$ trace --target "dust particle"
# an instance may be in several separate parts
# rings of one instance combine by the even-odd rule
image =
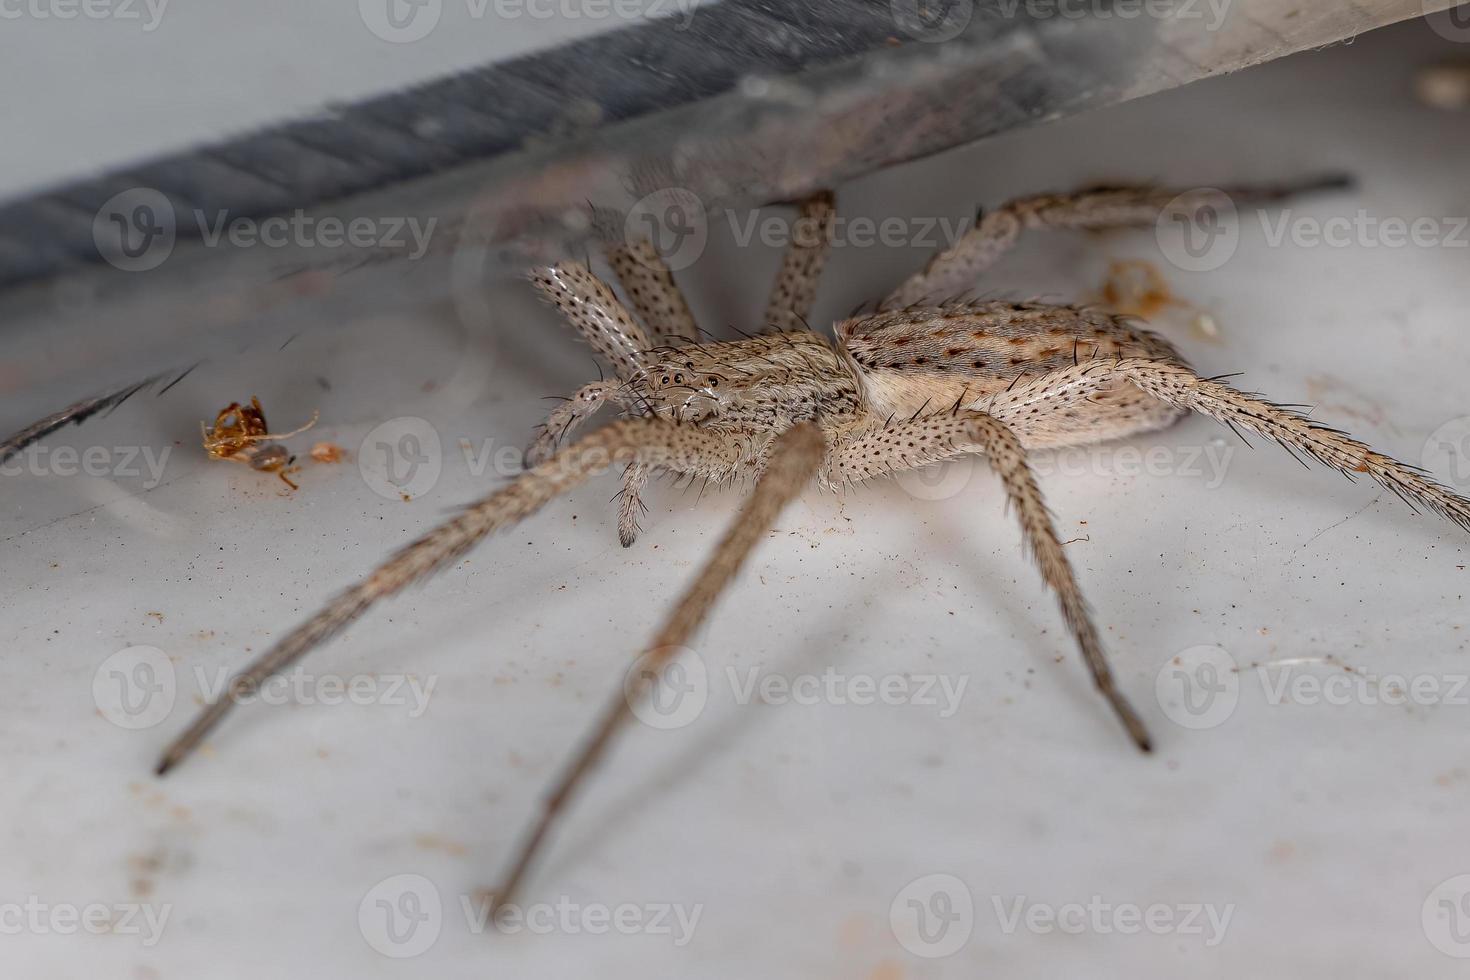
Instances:
[[[309,452],[311,457],[315,462],[332,464],[341,462],[347,457],[347,451],[334,443],[323,441],[314,443]]]

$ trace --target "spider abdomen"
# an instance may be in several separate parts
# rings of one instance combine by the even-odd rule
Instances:
[[[1033,383],[1049,374],[1095,358],[1147,358],[1179,363],[1179,356],[1165,340],[1101,309],[1006,302],[984,302],[888,311],[839,322],[836,335],[862,381],[871,411],[880,418],[905,418],[965,409],[983,409],[991,395]],[[1097,412],[1058,413],[1047,418],[1045,431],[1018,419],[1018,432],[1029,447],[1111,438],[1128,431],[1157,428],[1179,414],[1126,384],[1122,389],[1098,392]]]

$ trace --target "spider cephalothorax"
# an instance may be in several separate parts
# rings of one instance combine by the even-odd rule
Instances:
[[[832,423],[857,416],[860,405],[860,385],[849,363],[823,338],[811,332],[781,332],[730,342],[688,345],[670,350],[650,352],[650,360],[631,373],[628,384],[632,400],[658,416],[678,421],[718,423],[725,426],[762,426],[778,431],[798,422],[821,417]]]

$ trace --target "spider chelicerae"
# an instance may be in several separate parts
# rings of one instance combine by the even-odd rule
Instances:
[[[752,486],[737,516],[636,663],[635,683],[619,690],[550,792],[498,886],[486,894],[491,907],[509,901],[569,799],[666,666],[674,661],[785,504],[813,480],[834,489],[964,454],[983,453],[1000,477],[1029,551],[1056,600],[1094,682],[1137,748],[1150,751],[1149,733],[1114,681],[1092,619],[1026,456],[1032,450],[1088,444],[1160,429],[1192,411],[1267,438],[1349,475],[1365,474],[1402,498],[1470,530],[1470,502],[1423,474],[1297,412],[1194,372],[1167,341],[1102,308],[944,298],[961,294],[1028,229],[1104,229],[1150,225],[1174,213],[1190,221],[1230,200],[1268,202],[1323,183],[1290,187],[1176,191],[1151,186],[1113,187],[1019,199],[993,211],[871,309],[837,323],[832,340],[806,326],[835,212],[832,194],[820,193],[799,204],[806,227],[820,230],[787,249],[759,333],[729,342],[706,342],[659,251],[647,242],[615,243],[605,253],[630,305],[582,262],[533,269],[530,280],[609,365],[615,377],[586,385],[554,410],[527,453],[527,472],[405,546],[244,669],[167,749],[156,771],[166,773],[196,748],[236,702],[365,614],[375,603],[452,564],[489,534],[519,522],[560,494],[613,466],[623,467],[618,526],[625,547],[636,540],[643,488],[651,474],[664,472]],[[59,412],[0,446],[0,459],[66,422],[80,420],[137,390],[136,386]],[[623,418],[570,443],[573,431],[605,405],[621,409]]]

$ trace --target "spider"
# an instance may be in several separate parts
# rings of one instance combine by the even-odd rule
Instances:
[[[491,533],[514,525],[559,495],[615,464],[625,466],[617,526],[625,547],[637,537],[641,490],[654,471],[701,477],[719,484],[745,479],[752,487],[737,515],[636,663],[635,681],[610,700],[529,825],[498,886],[484,895],[492,911],[512,898],[561,813],[664,667],[675,659],[785,505],[812,481],[836,489],[965,454],[985,454],[1001,481],[1023,537],[1099,692],[1137,749],[1151,750],[1149,731],[1116,684],[1092,618],[1027,458],[1031,450],[1087,444],[1162,429],[1192,411],[1267,438],[1349,475],[1365,474],[1403,498],[1470,530],[1470,502],[1409,467],[1297,412],[1193,371],[1167,341],[1104,309],[957,298],[1028,229],[1100,229],[1147,226],[1175,212],[1197,218],[1222,204],[1225,193],[1132,185],[1018,199],[993,211],[870,310],[838,322],[830,339],[804,326],[827,251],[825,233],[792,245],[781,262],[761,333],[726,342],[700,342],[695,320],[658,251],[646,241],[610,244],[605,253],[632,309],[584,263],[569,261],[532,270],[531,282],[611,367],[614,378],[586,385],[553,411],[528,451],[526,472],[402,548],[247,666],[166,750],[156,770],[166,774],[203,741],[238,700],[410,584],[448,567]],[[834,196],[823,192],[799,203],[809,227],[831,228]],[[563,447],[577,427],[608,405],[621,408],[623,417]],[[1316,185],[1231,190],[1233,200],[1267,202]]]

